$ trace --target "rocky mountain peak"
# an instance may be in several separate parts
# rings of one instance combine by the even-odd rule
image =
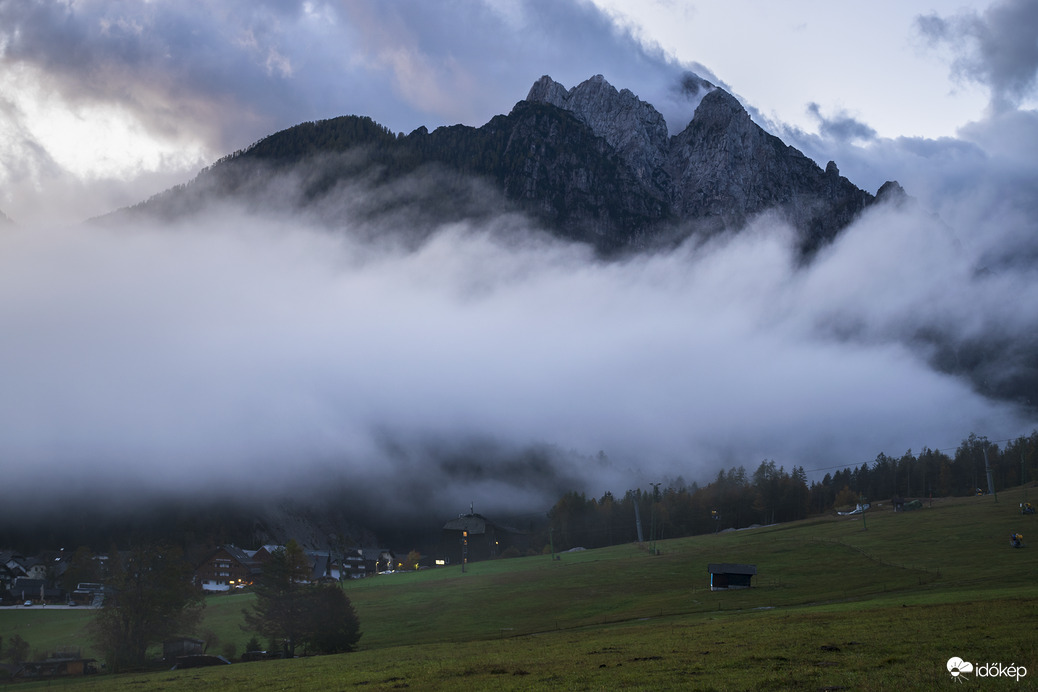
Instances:
[[[709,230],[739,227],[754,215],[769,210],[777,211],[801,232],[801,248],[808,254],[831,238],[872,201],[872,196],[856,187],[840,175],[836,163],[830,161],[824,171],[809,158],[759,127],[736,98],[722,89],[715,88],[704,96],[687,128],[672,139],[668,161],[668,174],[672,182],[672,199],[679,217],[698,219]]]
[[[879,204],[889,205],[893,207],[902,209],[913,207],[917,204],[916,198],[910,196],[900,184],[896,181],[886,181],[878,190],[875,197],[875,202]]]
[[[568,90],[549,76],[541,77],[531,89],[526,100],[546,104],[568,111],[617,152],[648,195],[667,206],[676,218],[695,220],[698,227],[706,232],[739,227],[754,215],[773,209],[800,230],[803,251],[809,252],[826,242],[872,201],[872,197],[841,176],[837,165],[830,161],[824,170],[800,152],[760,128],[739,101],[728,92],[690,74],[683,79],[682,90],[698,99],[692,120],[682,133],[670,137],[662,114],[626,89],[618,91],[599,74]]]
[[[595,135],[601,137],[617,151],[642,183],[654,188],[653,173],[664,164],[669,146],[669,133],[663,116],[650,104],[641,100],[628,89],[618,91],[601,75],[596,75],[569,90],[545,74],[534,84],[527,96],[527,101],[545,103],[570,112],[587,125]]]
[[[480,128],[458,125],[430,131],[422,126],[404,138],[366,118],[355,115],[302,124],[273,135],[203,171],[196,183],[183,190],[173,189],[133,208],[138,211],[175,216],[219,196],[234,195],[268,201],[261,189],[266,178],[294,166],[307,166],[308,186],[292,204],[308,206],[328,205],[330,224],[343,217],[324,196],[344,181],[371,178],[383,183],[436,170],[453,174],[429,176],[419,203],[426,205],[421,228],[408,223],[408,233],[417,240],[446,222],[469,215],[489,215],[487,195],[468,184],[473,180],[493,186],[507,203],[531,215],[557,236],[588,243],[605,255],[679,242],[690,235],[737,230],[757,214],[772,213],[797,229],[799,248],[806,258],[834,236],[875,200],[842,176],[833,161],[824,168],[756,125],[736,97],[688,72],[678,86],[695,112],[686,129],[671,137],[662,114],[627,89],[618,90],[599,74],[569,89],[546,75],[540,78],[508,115],[496,116]],[[314,166],[312,158],[349,152],[364,152],[340,165]],[[391,213],[392,204],[369,213]]]
[[[896,181],[887,181],[877,190],[876,199],[879,202],[892,202],[896,204],[900,204],[909,199],[909,197],[903,187]]]
[[[702,127],[720,126],[725,128],[734,120],[741,122],[752,122],[744,107],[736,98],[723,89],[715,88],[702,98],[695,112],[693,119]]]
[[[568,97],[568,91],[565,86],[554,80],[548,75],[544,75],[534,83],[529,92],[525,100],[532,102],[545,103],[565,109],[565,103]]]

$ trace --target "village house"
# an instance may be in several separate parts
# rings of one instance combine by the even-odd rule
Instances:
[[[377,548],[358,548],[345,551],[343,556],[342,565],[342,574],[344,579],[349,578],[353,579],[362,578],[382,572],[393,570],[396,564],[395,554],[391,551]]]
[[[345,551],[340,559],[336,560],[336,555],[330,551],[307,550],[303,551],[311,565],[311,582],[327,581],[339,581],[350,578],[360,578],[382,572],[394,570],[397,564],[394,552],[379,548],[358,548]]]
[[[62,551],[45,551],[36,556],[28,557],[11,550],[0,551],[0,601],[7,603],[20,603],[30,600],[37,603],[61,603],[66,601],[66,594],[62,587],[62,578],[68,566]]]
[[[33,579],[26,577],[16,577],[8,589],[5,601],[20,603],[27,601],[31,601],[35,603],[63,603],[65,599],[65,592],[60,588],[48,586],[44,579]]]
[[[46,561],[43,557],[33,557],[24,559],[22,564],[25,571],[25,576],[31,579],[40,580],[46,580],[48,576],[48,565]]]
[[[447,564],[460,564],[465,560],[470,562],[495,558],[511,547],[522,552],[527,548],[528,536],[520,531],[502,526],[477,513],[471,511],[445,523],[441,532],[440,557]]]
[[[311,564],[311,582],[338,582],[348,577],[345,554],[342,558],[336,559],[336,554],[331,551],[307,550],[303,552]]]
[[[277,550],[284,550],[284,546],[267,544],[254,551],[245,550],[232,545],[224,545],[211,552],[198,566],[195,572],[195,581],[205,590],[211,592],[224,592],[249,585],[261,574],[264,565]],[[376,548],[358,548],[345,551],[341,556],[333,550],[304,550],[303,553],[309,566],[308,581],[312,583],[332,581],[336,582],[349,578],[359,578],[395,569],[396,561],[392,551]]]
[[[6,551],[0,551],[0,564],[8,573],[12,575],[12,579],[19,576],[28,576],[23,565],[25,561],[25,557],[13,551]]]
[[[251,556],[254,561],[261,565],[267,562],[276,550],[284,550],[284,546],[273,544],[266,544],[261,546],[258,550],[252,552]]]
[[[103,604],[106,591],[104,586],[99,583],[94,583],[82,582],[77,584],[76,588],[68,595],[68,600],[70,604],[99,607]]]
[[[261,570],[261,563],[255,559],[255,554],[232,545],[222,545],[208,555],[195,570],[195,580],[203,590],[211,592],[225,592],[235,588],[240,588],[252,583]]]
[[[375,573],[375,562],[366,560],[362,549],[352,549],[344,552],[342,563],[342,569],[343,577],[352,579],[363,578],[371,574]]]
[[[7,592],[15,578],[19,575],[5,564],[0,561],[0,592]]]

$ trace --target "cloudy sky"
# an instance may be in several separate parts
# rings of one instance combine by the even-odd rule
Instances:
[[[0,0],[0,209],[17,223],[0,244],[0,413],[0,458],[73,470],[87,463],[125,476],[144,461],[157,483],[177,484],[176,463],[237,479],[253,464],[346,466],[358,482],[394,484],[411,470],[437,465],[440,479],[463,479],[450,502],[508,495],[515,510],[534,506],[559,488],[597,478],[588,490],[623,490],[631,477],[698,479],[733,463],[754,467],[763,457],[812,469],[868,461],[878,453],[955,445],[971,431],[997,439],[1029,433],[1036,423],[1030,410],[978,395],[969,381],[937,372],[922,334],[939,334],[953,344],[1032,339],[1038,307],[1035,271],[1038,5],[1034,0],[946,3],[900,0],[868,3],[644,0],[475,0],[452,2],[348,0],[100,1]],[[676,133],[692,118],[676,86],[688,69],[738,95],[760,125],[873,193],[885,179],[898,179],[919,204],[899,215],[869,214],[809,269],[794,268],[785,234],[762,221],[730,243],[614,265],[596,265],[577,249],[538,244],[508,247],[469,228],[450,228],[414,254],[378,257],[350,242],[280,220],[215,217],[199,229],[142,229],[131,235],[82,229],[75,224],[191,179],[203,165],[297,122],[351,114],[368,115],[395,131],[457,123],[478,125],[511,108],[543,73],[570,87],[597,73],[657,106]],[[474,456],[492,460],[487,467],[459,462]]]
[[[919,0],[890,0],[859,7],[816,0],[775,3],[752,0],[727,2],[637,1],[472,0],[463,2],[277,1],[112,2],[4,0],[0,2],[0,209],[21,222],[78,220],[125,205],[190,177],[199,167],[279,129],[304,121],[346,114],[366,114],[396,131],[458,123],[479,125],[510,108],[543,73],[569,86],[600,72],[618,88],[628,87],[665,113],[673,130],[680,130],[692,115],[671,102],[675,75],[691,67],[737,94],[774,133],[796,127],[808,153],[828,154],[850,144],[906,157],[904,137],[921,146],[944,136],[974,142],[985,134],[962,131],[998,112],[1035,108],[1035,3],[1024,0],[958,3],[953,13]],[[862,161],[859,184],[872,188],[882,162]],[[879,157],[879,151],[865,151],[862,159]],[[896,172],[916,162],[896,162]]]

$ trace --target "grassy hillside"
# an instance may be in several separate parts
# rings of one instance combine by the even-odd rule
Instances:
[[[586,689],[629,687],[727,689],[853,689],[928,688],[953,682],[944,665],[950,657],[1028,667],[1024,687],[1038,679],[1038,647],[1034,624],[1038,609],[1038,548],[1011,549],[1008,540],[1011,530],[1033,540],[1036,518],[1018,513],[1023,489],[986,497],[940,500],[920,511],[896,514],[881,506],[865,516],[827,518],[770,527],[660,542],[658,556],[634,545],[565,554],[558,562],[542,556],[473,564],[464,575],[456,567],[363,580],[346,585],[362,624],[361,651],[352,654],[85,681],[76,688],[188,689],[203,685],[213,689],[265,689],[344,688],[362,684],[367,688]],[[36,649],[78,638],[86,612],[0,611],[0,636],[19,631]],[[238,628],[249,594],[210,598],[204,626],[240,650],[249,635]],[[750,562],[759,568],[753,589],[710,593],[706,568],[708,562]],[[983,679],[985,689],[1011,684],[1005,680]]]

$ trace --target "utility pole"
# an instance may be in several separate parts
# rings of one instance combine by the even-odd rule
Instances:
[[[655,505],[653,504],[650,509],[650,548],[652,553],[655,554]]]
[[[984,454],[985,468],[989,493],[993,494],[995,503],[997,504],[997,495],[995,492],[992,471],[989,462],[986,443],[983,450]]]
[[[655,507],[659,498],[659,490],[660,482],[651,484],[653,488],[652,503],[650,506],[651,512],[650,533],[651,551],[653,555],[657,554],[656,542],[657,538],[657,531],[655,521]]]
[[[1024,452],[1024,448],[1022,442],[1020,446],[1021,466],[1021,485],[1024,487],[1023,498],[1025,502],[1027,499],[1027,490],[1026,492],[1027,485],[1026,472]]]
[[[635,499],[634,504],[637,534],[637,538],[639,543],[644,543],[643,533],[642,528],[638,499]]]

